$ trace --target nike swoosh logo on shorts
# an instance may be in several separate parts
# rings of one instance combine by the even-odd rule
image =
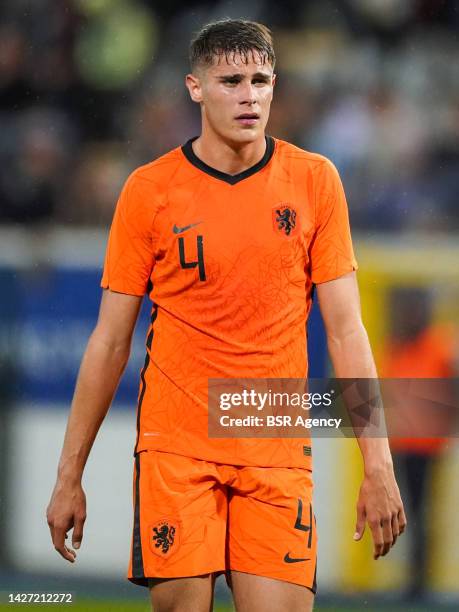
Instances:
[[[287,563],[294,563],[308,561],[311,559],[307,558],[294,558],[290,557],[290,553],[288,552],[284,557],[284,562]]]
[[[187,231],[193,227],[201,223],[202,222],[197,222],[186,226],[180,227],[174,224],[173,229],[173,233],[175,234],[179,234]]]

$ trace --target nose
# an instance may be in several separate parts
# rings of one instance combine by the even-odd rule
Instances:
[[[254,85],[250,82],[246,82],[241,86],[240,91],[240,104],[243,104],[251,106],[257,102],[256,89]]]

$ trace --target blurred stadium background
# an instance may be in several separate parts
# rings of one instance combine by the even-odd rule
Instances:
[[[107,0],[1,0],[0,13],[0,609],[8,609],[6,593],[40,591],[73,592],[80,610],[146,610],[146,593],[123,580],[130,542],[132,449],[138,372],[142,363],[147,305],[136,335],[132,358],[119,393],[89,460],[84,482],[88,498],[88,517],[84,541],[76,566],[67,566],[52,549],[44,514],[54,480],[70,398],[81,355],[97,314],[100,274],[106,237],[119,189],[130,170],[185,142],[199,131],[199,113],[189,100],[184,85],[188,40],[204,22],[224,17],[242,17],[265,22],[274,30],[278,79],[268,132],[331,158],[339,168],[348,197],[357,256],[364,317],[382,374],[406,376],[457,376],[459,360],[459,2],[452,0],[257,0],[246,2]],[[362,468],[354,440],[318,440],[315,447],[316,512],[319,525],[319,610],[434,610],[459,606],[459,451],[454,439],[421,449],[396,448],[396,458],[409,515],[410,529],[387,558],[372,563],[369,537],[361,544],[353,544],[356,497]],[[310,350],[314,376],[326,374],[327,362],[320,320],[316,311],[310,329]],[[229,596],[221,583],[217,598],[223,607]]]

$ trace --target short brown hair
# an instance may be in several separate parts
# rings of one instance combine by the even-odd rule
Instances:
[[[192,71],[199,65],[211,66],[216,56],[225,56],[227,61],[229,57],[237,53],[241,55],[242,61],[246,64],[249,60],[249,55],[256,51],[260,56],[263,63],[268,62],[274,67],[275,59],[271,32],[265,25],[251,21],[239,19],[227,19],[210,23],[204,26],[191,42],[189,57]]]

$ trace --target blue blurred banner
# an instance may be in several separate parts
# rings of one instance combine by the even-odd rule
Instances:
[[[14,395],[17,401],[43,403],[68,403],[71,399],[80,362],[88,339],[96,323],[101,293],[100,283],[100,271],[95,269],[56,269],[50,268],[37,273],[0,269],[0,291],[2,298],[0,333],[1,354],[8,357],[15,372]],[[149,302],[145,300],[134,338],[132,354],[124,377],[117,393],[118,403],[133,405],[137,397],[139,374],[143,362],[145,336],[148,325]]]
[[[96,323],[101,293],[99,285],[101,272],[97,269],[60,268],[48,268],[33,272],[0,268],[0,293],[2,297],[0,332],[0,354],[15,374],[10,380],[13,395],[17,401],[41,404],[67,404],[71,399],[80,362],[88,339]],[[150,301],[145,299],[135,334],[131,357],[124,376],[117,393],[117,404],[131,407],[136,403],[140,370],[143,364],[145,349],[145,337],[149,324]],[[323,329],[318,308],[314,305],[309,327],[310,376],[318,377],[325,376],[326,353]]]

